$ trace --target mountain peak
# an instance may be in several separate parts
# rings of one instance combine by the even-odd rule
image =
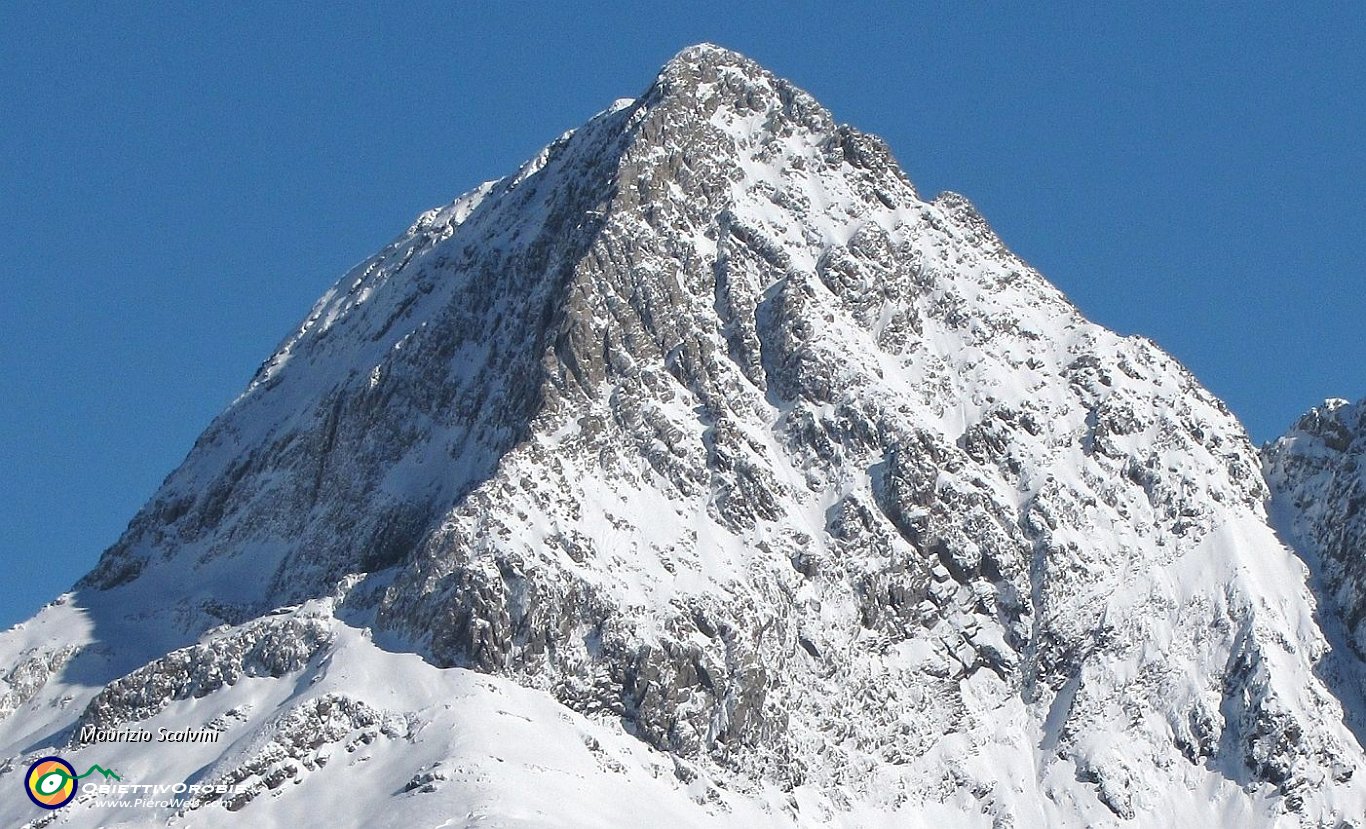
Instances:
[[[704,66],[733,66],[739,68],[761,68],[756,62],[737,52],[709,42],[701,42],[683,48],[665,63],[665,71],[672,69],[682,70]]]
[[[666,62],[656,76],[666,82],[688,85],[715,81],[722,75],[729,74],[753,80],[762,79],[787,83],[759,63],[740,53],[711,43],[704,42],[683,48]]]
[[[1283,443],[1292,440],[1298,435],[1331,451],[1346,452],[1351,443],[1366,434],[1366,400],[1355,403],[1343,398],[1328,398],[1321,404],[1312,408],[1298,419],[1288,434],[1278,440]]]
[[[701,43],[684,48],[667,61],[657,73],[656,84],[669,92],[696,91],[701,85],[715,83],[724,75],[731,75],[753,81],[761,79],[777,80],[776,76],[754,61],[737,52],[708,43]]]
[[[830,132],[837,126],[828,111],[806,92],[740,53],[707,43],[687,47],[679,52],[662,67],[643,99],[650,104],[681,102],[674,105],[700,111],[709,118],[720,109],[743,116],[773,116],[778,121],[796,121],[817,132]],[[776,123],[766,125],[760,120],[755,126],[777,127]]]

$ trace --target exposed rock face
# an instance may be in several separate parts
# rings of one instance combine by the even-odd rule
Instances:
[[[1149,340],[1120,337],[1085,320],[1059,292],[1007,249],[961,195],[922,200],[881,141],[839,124],[807,94],[732,52],[704,45],[680,52],[639,99],[620,103],[555,142],[518,172],[424,215],[405,234],[327,293],[81,584],[76,600],[90,621],[70,642],[91,649],[69,705],[44,716],[55,734],[77,722],[136,722],[261,691],[240,739],[261,748],[215,758],[215,779],[253,782],[229,807],[269,815],[285,778],[328,775],[313,749],[368,734],[416,740],[447,684],[470,669],[543,693],[569,711],[642,740],[697,808],[680,821],[738,823],[744,808],[763,808],[778,823],[866,825],[870,814],[948,815],[974,826],[1337,823],[1363,814],[1362,749],[1315,669],[1325,650],[1300,565],[1268,527],[1258,453],[1227,409]],[[406,712],[345,685],[335,664],[375,649],[417,657]],[[441,757],[414,757],[384,798],[431,796],[464,805],[492,795]],[[630,768],[629,750],[593,739],[594,778]],[[166,643],[114,641],[105,630],[164,624]],[[274,689],[314,682],[344,690],[289,698]],[[16,632],[0,655],[29,646]]]
[[[5,690],[0,695],[0,720],[8,716],[37,695],[53,674],[58,672],[77,651],[76,646],[66,645],[46,648],[31,648],[19,656],[19,660],[8,666],[0,680]]]
[[[75,729],[75,736],[86,726],[97,728],[116,728],[148,719],[176,700],[201,698],[248,677],[284,677],[300,670],[332,643],[332,631],[329,622],[315,615],[301,614],[282,618],[268,617],[254,621],[224,635],[207,637],[196,645],[174,651],[105,686],[87,706]]]
[[[279,790],[282,785],[324,768],[335,754],[353,754],[360,748],[381,739],[401,739],[408,736],[412,724],[407,718],[375,710],[365,703],[340,694],[332,693],[312,698],[295,706],[271,726],[274,737],[247,756],[236,760],[230,770],[215,781],[237,786],[240,790],[227,797],[220,797],[214,791],[193,800],[188,810],[199,809],[218,801],[230,812],[238,812],[261,795]]]

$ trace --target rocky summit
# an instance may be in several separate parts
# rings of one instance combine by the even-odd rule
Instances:
[[[18,796],[0,799],[4,825],[383,826],[929,826],[1366,826],[1360,659],[1363,645],[1362,408],[1329,403],[1261,455],[1225,406],[1155,343],[1097,327],[1003,244],[964,196],[922,197],[881,140],[839,123],[807,93],[734,52],[703,44],[677,54],[639,98],[619,100],[515,171],[429,213],[327,291],[76,588],[0,638],[0,791],[17,792],[33,759],[59,754],[80,771],[97,762],[133,784],[185,786],[161,806],[109,805],[86,780],[72,805],[47,813]],[[80,740],[81,732],[207,729],[221,738],[171,746]]]

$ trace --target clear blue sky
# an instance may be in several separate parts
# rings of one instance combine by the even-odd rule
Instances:
[[[1193,13],[1179,3],[1040,4],[732,3],[605,4],[441,3],[361,13],[349,3],[285,4],[0,3],[0,504],[1,626],[26,616],[83,574],[312,302],[342,272],[399,233],[417,213],[505,172],[615,98],[641,92],[660,64],[686,44],[708,39],[748,54],[812,92],[842,120],[885,137],[921,192],[955,189],[973,200],[1010,246],[1054,280],[1093,320],[1157,340],[1229,403],[1261,442],[1325,396],[1366,397],[1366,290],[1366,4],[1229,4]]]

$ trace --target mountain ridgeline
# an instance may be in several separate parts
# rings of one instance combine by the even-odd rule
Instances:
[[[74,591],[0,638],[0,786],[16,786],[31,758],[59,752],[150,780],[231,785],[153,813],[157,823],[200,825],[533,826],[1366,826],[1359,665],[1366,643],[1362,407],[1330,402],[1260,454],[1227,408],[1150,340],[1119,336],[1086,320],[1055,287],[1007,249],[963,196],[921,197],[881,140],[840,124],[808,94],[736,53],[704,44],[680,52],[639,98],[619,101],[515,171],[431,212],[328,290]],[[80,742],[81,729],[214,728],[222,738],[173,752]],[[78,802],[49,816],[6,798],[0,812],[12,824],[92,826],[150,814]]]

